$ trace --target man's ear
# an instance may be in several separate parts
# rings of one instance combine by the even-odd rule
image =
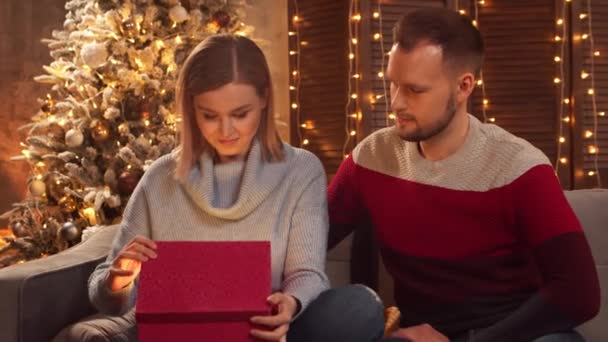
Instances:
[[[472,93],[475,87],[476,83],[475,77],[472,73],[467,73],[461,74],[458,79],[457,100],[459,102],[466,102]]]

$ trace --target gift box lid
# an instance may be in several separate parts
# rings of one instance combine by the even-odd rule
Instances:
[[[255,315],[267,315],[271,311],[265,299],[271,294],[271,266],[270,245],[268,241],[209,242],[171,241],[158,241],[157,246],[158,258],[143,263],[137,292],[136,315],[138,321],[152,322],[157,321],[165,322],[174,320],[185,321],[212,320],[246,320]]]

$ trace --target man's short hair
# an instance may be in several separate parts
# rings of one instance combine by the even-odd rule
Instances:
[[[441,47],[443,54],[443,62],[453,70],[458,72],[469,71],[478,76],[483,62],[484,52],[484,46],[481,34],[469,18],[454,11],[443,8],[424,8],[406,14],[396,24],[393,31],[394,42],[402,49],[409,53],[421,43],[429,43]]]

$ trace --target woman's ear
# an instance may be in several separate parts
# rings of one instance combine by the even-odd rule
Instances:
[[[261,100],[260,105],[261,103],[261,109],[263,110],[267,109],[268,105],[269,93],[269,91],[267,87],[264,91],[264,93],[260,100]]]

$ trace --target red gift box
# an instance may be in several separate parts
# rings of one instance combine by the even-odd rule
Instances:
[[[250,317],[269,315],[271,311],[265,299],[271,294],[271,278],[270,243],[258,241],[244,242],[207,242],[163,241],[157,243],[159,258],[143,263],[140,275],[136,306],[136,316],[139,341],[151,342],[180,341],[226,341],[235,342],[254,341],[249,332],[253,327],[249,322]]]

